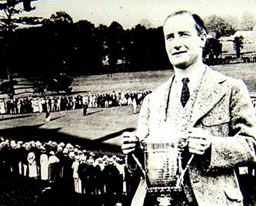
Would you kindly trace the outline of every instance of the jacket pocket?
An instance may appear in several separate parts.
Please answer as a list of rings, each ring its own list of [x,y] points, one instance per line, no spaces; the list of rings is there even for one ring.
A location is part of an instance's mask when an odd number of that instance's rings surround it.
[[[228,200],[234,202],[232,201],[239,203],[243,201],[243,197],[241,192],[239,188],[231,187],[226,187],[225,189],[224,187],[224,192]]]
[[[203,125],[203,126],[207,127],[218,126],[228,124],[230,122],[230,118],[229,116],[225,114],[221,115],[220,114],[218,115],[208,115],[203,118],[202,118],[201,122]]]
[[[229,117],[225,114],[221,115],[223,116],[219,115],[210,115],[203,118],[202,117],[201,123],[201,127],[205,130],[207,131],[214,136],[228,136],[229,133],[230,121]]]

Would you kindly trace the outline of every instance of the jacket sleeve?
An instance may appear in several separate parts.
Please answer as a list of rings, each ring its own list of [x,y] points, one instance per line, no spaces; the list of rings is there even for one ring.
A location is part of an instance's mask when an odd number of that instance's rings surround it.
[[[230,110],[229,137],[212,137],[210,168],[209,169],[218,167],[223,168],[230,168],[235,166],[244,165],[251,161],[255,162],[256,158],[255,153],[256,144],[255,140],[256,136],[256,127],[255,112],[247,89],[245,84],[240,80],[236,80],[236,82],[231,89],[230,100],[229,102],[230,106]]]
[[[150,103],[150,94],[144,98],[140,111],[138,121],[136,133],[136,135],[139,139],[140,141],[147,137],[149,134],[149,123],[150,111],[149,107]]]
[[[142,139],[143,140],[148,136],[149,132],[149,124],[148,126],[149,118],[149,98],[150,94],[144,98],[140,111],[139,115],[137,128],[136,133],[136,135],[139,139],[140,144],[138,146],[133,154],[137,157],[141,165],[144,165],[144,158],[143,151],[141,143]],[[126,162],[128,170],[134,173],[135,172],[141,175],[141,167],[140,169],[132,156],[132,154],[128,154],[126,157]]]

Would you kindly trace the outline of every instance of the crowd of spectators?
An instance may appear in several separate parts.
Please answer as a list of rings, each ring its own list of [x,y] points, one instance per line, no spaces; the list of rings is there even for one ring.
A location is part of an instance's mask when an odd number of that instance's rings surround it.
[[[138,91],[116,92],[114,91],[110,93],[97,93],[95,94],[89,93],[81,95],[81,94],[68,95],[54,96],[42,96],[44,97],[34,96],[25,97],[10,99],[0,99],[0,114],[19,114],[39,112],[39,113],[47,111],[51,112],[55,112],[69,110],[73,110],[83,108],[84,105],[86,105],[90,108],[97,107],[107,107],[128,105],[135,104],[140,104],[146,95],[152,91],[147,90],[145,91]]]
[[[109,205],[114,205],[118,203],[122,204],[123,197],[127,195],[131,189],[126,182],[130,182],[128,169],[126,167],[124,157],[120,155],[101,154],[83,149],[78,145],[73,145],[69,143],[65,144],[64,142],[59,143],[52,141],[50,141],[43,143],[39,141],[33,141],[25,142],[5,139],[1,137],[0,142],[0,168],[2,175],[0,176],[5,178],[9,176],[16,177],[25,177],[29,179],[40,180],[44,185],[42,192],[50,190],[54,187],[60,188],[64,191],[63,194],[70,194],[75,193],[87,196],[95,197],[104,196],[111,197],[112,201]]]

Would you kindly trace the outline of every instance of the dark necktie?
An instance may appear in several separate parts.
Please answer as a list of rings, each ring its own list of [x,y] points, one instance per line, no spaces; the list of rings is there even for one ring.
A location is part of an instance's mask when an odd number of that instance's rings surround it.
[[[183,85],[181,95],[181,102],[183,107],[185,107],[186,104],[190,96],[189,90],[188,86],[189,78],[184,78],[182,79]]]

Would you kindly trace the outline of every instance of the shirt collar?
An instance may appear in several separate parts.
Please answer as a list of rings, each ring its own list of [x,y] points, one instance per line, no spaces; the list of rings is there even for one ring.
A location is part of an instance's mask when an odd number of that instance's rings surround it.
[[[175,72],[175,82],[177,83],[181,83],[182,85],[182,79],[186,77],[189,78],[190,82],[189,80],[189,85],[191,89],[195,89],[194,88],[200,80],[206,68],[206,65],[204,65],[204,67],[199,68],[192,71]]]

